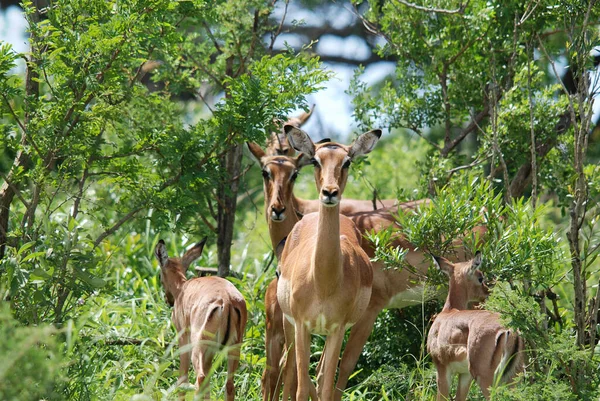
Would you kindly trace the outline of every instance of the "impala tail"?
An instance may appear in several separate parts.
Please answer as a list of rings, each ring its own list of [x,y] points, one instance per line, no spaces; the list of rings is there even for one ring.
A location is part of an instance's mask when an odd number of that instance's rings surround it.
[[[244,332],[243,331],[241,326],[242,322],[241,316],[241,312],[236,306],[232,305],[227,307],[222,320],[222,332],[223,334],[221,344],[225,346],[238,343],[240,338],[240,333]]]
[[[497,349],[503,350],[502,355],[502,359],[496,370],[495,380],[499,377],[499,382],[502,383],[508,382],[523,370],[524,360],[523,354],[524,350],[524,342],[517,332],[507,330],[500,333],[497,338]]]

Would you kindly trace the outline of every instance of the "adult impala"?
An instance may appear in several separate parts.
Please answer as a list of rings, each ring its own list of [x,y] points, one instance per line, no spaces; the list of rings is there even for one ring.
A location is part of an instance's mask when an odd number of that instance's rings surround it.
[[[302,154],[296,157],[276,155],[270,155],[258,145],[253,143],[248,143],[249,150],[259,162],[262,171],[265,206],[265,215],[267,220],[272,247],[276,249],[282,240],[286,238],[300,218],[296,210],[301,202],[294,196],[293,190],[295,181],[301,168],[310,163],[310,159]],[[273,279],[267,288],[265,295],[266,325],[265,339],[266,357],[266,364],[262,379],[263,400],[274,400],[279,393],[280,384],[285,374],[281,373],[280,365],[284,351],[283,317],[277,299],[277,279]],[[383,210],[376,213],[370,212],[354,215],[355,223],[364,225],[366,221],[370,221],[369,226],[374,226],[370,215],[378,216]],[[419,206],[430,201],[426,200],[412,201],[399,204],[398,208],[404,211],[415,210]],[[385,212],[390,218],[389,224],[393,221],[390,212]],[[295,377],[290,376],[290,380],[295,381]],[[342,200],[341,205],[347,200]]]
[[[445,305],[434,321],[428,335],[427,344],[428,350],[437,369],[437,401],[450,401],[449,392],[453,376],[459,374],[456,401],[465,401],[473,378],[478,384],[487,400],[490,396],[489,388],[496,383],[509,381],[519,372],[523,370],[523,341],[516,332],[506,328],[500,323],[499,314],[482,310],[468,310],[469,303],[483,301],[489,294],[489,290],[485,283],[483,274],[479,269],[481,262],[481,254],[477,253],[472,261],[455,264],[443,258],[434,258],[436,266],[449,276],[449,290]]]
[[[308,158],[301,154],[297,157],[279,156],[268,156],[262,148],[255,144],[249,143],[248,147],[260,163],[264,180],[265,214],[267,220],[272,247],[276,250],[281,241],[288,236],[299,219],[293,203],[293,186],[300,168],[308,162]],[[277,398],[282,380],[280,365],[284,354],[285,342],[283,316],[277,298],[277,279],[273,279],[268,286],[265,295],[266,327],[265,335],[266,357],[266,363],[262,378],[262,387],[263,397],[265,401]],[[289,376],[289,380],[294,381],[295,377]],[[296,387],[292,383],[290,388]]]
[[[359,319],[369,303],[373,277],[370,260],[361,247],[362,237],[352,220],[340,214],[340,202],[348,177],[348,169],[353,158],[370,153],[379,139],[382,131],[376,130],[362,134],[350,147],[330,142],[315,145],[306,133],[291,125],[285,125],[284,129],[291,145],[311,159],[315,166],[315,178],[320,200],[319,212],[306,214],[294,227],[286,241],[281,258],[277,294],[278,300],[285,317],[292,324],[286,325],[286,344],[292,344],[290,330],[294,332],[294,340],[290,350],[295,350],[295,360],[297,375],[296,401],[306,401],[314,386],[309,376],[310,335],[314,333],[327,336],[321,363],[322,382],[318,390],[318,399],[322,401],[332,401],[334,396],[335,375],[345,331]],[[284,383],[284,400],[288,384],[287,379]]]
[[[180,371],[179,384],[187,383],[190,359],[197,376],[196,384],[197,392],[204,391],[208,400],[210,394],[209,375],[215,351],[223,347],[228,348],[227,367],[226,396],[227,401],[233,401],[235,392],[233,377],[239,363],[240,348],[247,320],[246,302],[241,293],[228,281],[219,277],[205,277],[186,280],[186,273],[190,264],[201,255],[206,238],[185,253],[182,258],[169,258],[164,241],[160,240],[154,249],[161,269],[160,278],[165,291],[165,298],[168,304],[173,307],[172,321],[179,335],[179,347],[185,349],[188,344],[192,344],[191,352],[183,350],[180,355]],[[180,398],[185,398],[183,393]]]

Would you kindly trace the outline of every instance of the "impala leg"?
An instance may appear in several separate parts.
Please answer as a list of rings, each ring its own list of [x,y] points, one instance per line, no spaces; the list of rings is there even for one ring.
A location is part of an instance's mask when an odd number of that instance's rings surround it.
[[[460,374],[459,377],[456,397],[456,401],[465,401],[467,398],[472,380],[472,376],[471,375],[467,373],[468,374]]]
[[[323,385],[323,366],[324,358],[326,350],[325,346],[324,346],[316,370],[316,376],[317,388],[316,386],[317,393],[320,393]]]
[[[189,382],[188,375],[189,371],[191,355],[189,349],[185,352],[180,352],[180,358],[179,377],[177,385],[185,384]],[[178,340],[180,349],[185,348],[189,344],[190,340],[189,333],[185,332],[180,335]],[[185,393],[180,393],[179,398],[181,400],[185,399]]]
[[[213,351],[209,347],[206,340],[197,339],[192,352],[192,362],[197,375],[196,384],[196,395],[203,394],[205,399],[210,399],[210,381],[209,374],[214,355]]]
[[[340,364],[340,368],[337,383],[335,395],[335,401],[341,401],[342,394],[347,385],[348,380],[354,369],[362,351],[372,331],[378,315],[382,308],[378,306],[369,306],[360,319],[351,329],[350,335],[345,347]]]
[[[335,375],[337,368],[343,340],[345,329],[343,326],[327,337],[324,356],[323,367],[323,386],[320,390],[320,401],[333,401],[335,390]]]
[[[228,351],[227,370],[226,395],[226,401],[234,401],[235,393],[234,380],[233,382],[235,372],[237,371],[239,365],[240,355],[240,350],[241,344],[235,345]]]
[[[437,385],[438,389],[437,396],[437,401],[449,401],[450,399],[449,395],[451,380],[451,376],[449,371],[445,367],[437,365]]]
[[[297,383],[296,380],[296,373],[295,328],[286,318],[284,321],[285,345],[285,353],[284,351],[285,361],[283,364],[283,401],[287,401],[291,398],[295,401]]]
[[[490,388],[493,386],[494,382],[493,377],[494,379],[494,372],[495,371],[491,370],[490,371],[477,377],[477,381],[486,400],[490,400]]]
[[[282,341],[281,335],[277,336],[273,335],[272,330],[267,329],[265,334],[266,352],[266,364],[262,379],[262,383],[263,401],[272,401],[276,399],[279,393],[280,381],[281,381],[280,374],[282,371],[283,364],[281,362],[285,348],[285,341]]]
[[[310,348],[310,334],[307,328],[301,324],[295,327],[295,341],[296,357],[297,377],[298,381],[296,395],[296,401],[307,401],[309,396],[310,382],[309,370]]]

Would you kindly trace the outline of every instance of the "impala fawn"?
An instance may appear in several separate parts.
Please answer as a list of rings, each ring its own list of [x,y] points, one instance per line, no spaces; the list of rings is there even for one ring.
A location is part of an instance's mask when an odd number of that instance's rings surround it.
[[[435,265],[449,276],[449,292],[443,309],[437,316],[429,332],[427,346],[437,370],[437,401],[450,401],[449,393],[453,375],[458,374],[459,378],[456,401],[465,401],[473,378],[478,384],[487,400],[490,396],[489,388],[496,383],[509,381],[519,372],[523,370],[524,364],[523,352],[524,343],[517,333],[506,328],[501,324],[498,313],[482,310],[468,310],[469,303],[484,301],[490,293],[479,268],[482,260],[479,251],[471,261],[455,264],[443,258],[434,257]]]
[[[219,277],[207,277],[186,279],[186,273],[190,264],[201,255],[206,238],[189,250],[180,258],[169,258],[164,241],[160,240],[155,248],[155,255],[159,262],[161,270],[160,278],[165,291],[165,299],[172,308],[172,321],[179,335],[179,345],[182,350],[180,356],[180,371],[179,384],[187,383],[190,359],[197,376],[196,384],[198,392],[203,391],[207,400],[210,395],[209,374],[215,353],[219,348],[227,347],[227,370],[226,397],[227,401],[233,401],[235,392],[233,378],[239,363],[240,349],[244,334],[247,318],[246,302],[241,293],[228,281]],[[191,343],[191,351],[185,349]],[[181,394],[179,399],[184,399],[185,395]]]

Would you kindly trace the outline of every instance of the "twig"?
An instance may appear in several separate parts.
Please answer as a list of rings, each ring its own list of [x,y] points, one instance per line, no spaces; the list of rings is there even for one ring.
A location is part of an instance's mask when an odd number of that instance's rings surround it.
[[[285,6],[283,15],[277,30],[275,33],[271,32],[271,40],[270,44],[268,48],[269,50],[269,54],[271,54],[272,56],[273,48],[274,44],[278,36],[281,34],[283,27],[287,14],[289,4],[289,0],[285,0]]]
[[[404,0],[396,0],[397,2],[414,9],[425,12],[430,12],[444,14],[463,14],[465,10],[468,5],[469,1],[468,0],[465,4],[461,4],[457,9],[452,10],[429,7],[420,6],[416,4],[408,2]]]
[[[471,163],[470,164],[457,167],[451,169],[446,173],[448,173],[447,180],[449,180],[455,172],[457,172],[461,170],[468,169],[482,164],[487,161],[490,157],[491,156],[488,156],[483,159],[476,159]]]
[[[203,25],[206,30],[208,35],[213,42],[215,48],[219,54],[222,54],[223,52],[221,48],[205,20],[204,22],[203,20]]]
[[[98,237],[94,242],[94,249],[107,237],[115,232],[125,223],[135,216],[143,208],[139,207],[128,213],[112,226],[101,234]]]
[[[529,40],[527,46],[527,53],[530,57],[527,63],[528,78],[527,82],[530,114],[530,131],[531,147],[532,191],[531,197],[532,207],[535,211],[537,198],[537,165],[536,142],[534,124],[534,111],[532,91],[531,63],[533,56],[533,52],[530,53],[529,48],[532,46]]]
[[[19,189],[13,184],[5,174],[1,171],[0,172],[0,176],[15,193],[16,195],[23,204],[27,209],[29,208],[29,204],[23,196]]]

